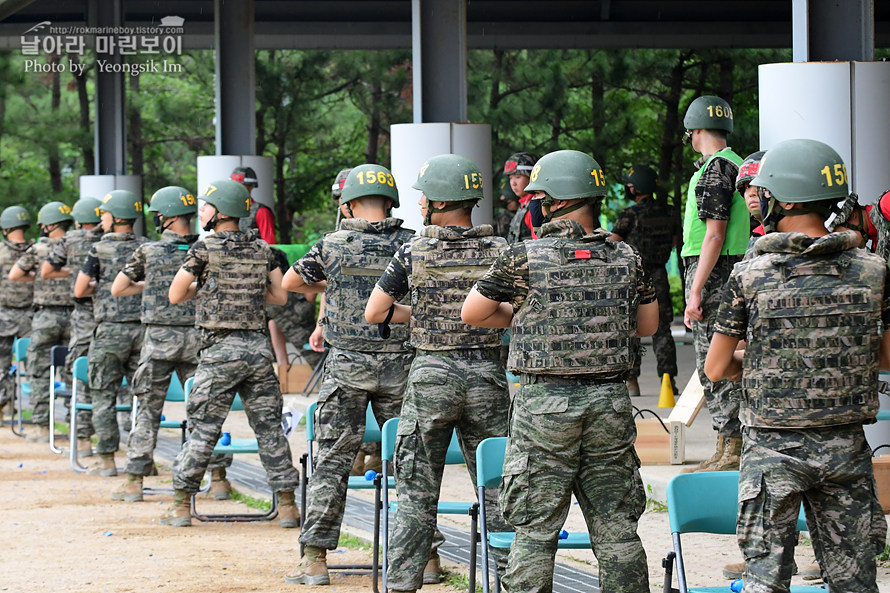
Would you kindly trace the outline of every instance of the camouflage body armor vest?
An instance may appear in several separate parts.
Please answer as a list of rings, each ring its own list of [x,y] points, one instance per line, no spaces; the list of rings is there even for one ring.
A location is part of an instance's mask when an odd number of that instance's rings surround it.
[[[757,242],[756,254],[768,253],[745,262],[737,273],[750,312],[742,384],[743,393],[740,416],[743,425],[772,428],[805,428],[871,422],[878,411],[879,350],[883,332],[881,311],[884,265],[877,257],[857,249],[818,255],[769,252],[770,245],[787,233],[766,235]],[[858,237],[851,240],[850,246],[858,245]]]
[[[32,282],[13,282],[8,279],[9,272],[18,260],[34,242],[29,240],[23,243],[15,243],[4,239],[0,245],[0,306],[11,308],[28,308],[32,306],[34,286]]]
[[[241,330],[266,331],[267,321],[264,307],[271,254],[268,245],[259,238],[233,231],[228,231],[207,236],[203,239],[207,252],[207,262],[199,282],[196,301],[196,326],[211,330]]]
[[[637,324],[636,311],[639,299],[636,283],[636,261],[631,247],[623,243],[605,242],[606,234],[596,232],[579,238],[545,237],[532,242],[526,242],[529,271],[529,291],[526,301],[513,317],[508,368],[515,373],[570,375],[618,373],[630,370],[633,364],[632,339],[636,334]]]
[[[466,296],[475,283],[490,267],[507,245],[505,240],[494,235],[491,225],[481,225],[460,231],[436,226],[428,226],[411,242],[412,279],[411,301],[412,311],[410,324],[411,334],[411,345],[419,349],[436,351],[493,348],[500,347],[502,330],[469,326],[461,321],[461,309]]]
[[[251,204],[248,213],[248,215],[239,219],[239,230],[245,234],[252,229],[257,229],[258,227],[256,223],[256,214],[261,205],[257,202],[251,200]]]
[[[381,338],[377,325],[365,322],[364,309],[377,280],[381,277],[396,251],[413,236],[413,232],[401,228],[402,220],[389,218],[374,226],[362,219],[342,219],[339,230],[325,236],[324,247],[334,262],[333,269],[325,270],[328,279],[325,292],[324,337],[332,346],[344,349],[367,352],[408,352],[406,344],[409,335],[408,324],[392,324],[390,339]]]
[[[141,295],[134,295],[122,297],[112,297],[110,290],[116,276],[130,259],[138,246],[146,242],[145,237],[138,237],[132,233],[111,232],[103,235],[101,240],[93,246],[98,258],[100,266],[100,277],[97,282],[94,294],[94,315],[97,322],[111,322],[115,323],[138,322],[140,318]]]
[[[630,207],[635,209],[637,224],[626,239],[627,243],[636,248],[642,260],[645,269],[649,269],[658,266],[664,266],[668,261],[673,245],[673,235],[672,231],[676,226],[673,216],[673,209],[662,203],[657,202],[650,197],[636,205]]]
[[[52,251],[55,245],[60,242],[61,238],[46,239],[34,244],[33,250],[38,260],[34,282],[34,296],[33,301],[36,305],[49,306],[70,307],[74,306],[73,288],[68,278],[44,279],[40,273],[40,267],[42,263]]]
[[[70,271],[68,278],[72,295],[78,272],[82,266],[92,246],[101,239],[103,235],[101,231],[80,229],[70,230],[62,237],[67,257],[67,266]],[[88,296],[83,298],[75,298],[75,308],[93,311],[93,298]]]
[[[197,240],[197,235],[182,236],[174,232],[166,230],[159,241],[147,243],[141,247],[144,257],[144,285],[141,308],[142,312],[141,320],[143,324],[186,326],[195,326],[195,303],[193,299],[175,305],[170,303],[168,293],[170,285],[185,259],[190,245]]]

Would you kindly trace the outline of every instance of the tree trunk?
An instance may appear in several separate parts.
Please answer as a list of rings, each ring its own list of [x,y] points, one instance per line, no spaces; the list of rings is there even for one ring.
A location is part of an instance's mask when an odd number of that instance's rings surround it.
[[[372,84],[369,95],[371,100],[369,119],[367,128],[368,132],[368,138],[365,150],[365,163],[378,163],[379,138],[381,134],[380,102],[382,91],[380,82],[376,79]]]
[[[90,105],[87,87],[87,74],[84,70],[81,75],[74,74],[75,69],[71,68],[72,74],[76,87],[78,98],[80,114],[79,120],[81,129],[86,131],[91,129],[90,124]],[[83,161],[83,170],[91,173],[95,171],[95,159],[92,142],[88,141],[81,144],[81,150]],[[68,59],[71,64],[79,64],[79,57],[75,54],[68,54]]]
[[[284,171],[286,156],[283,142],[275,155],[275,182],[276,194],[280,198],[275,200],[275,213],[278,229],[278,235],[279,243],[284,244],[290,243],[291,238],[290,234],[291,226],[287,211],[286,200],[282,198],[285,194],[285,186]]]
[[[144,174],[144,140],[143,135],[141,113],[137,107],[128,106],[128,138],[131,174],[140,176],[141,179]],[[130,97],[138,97],[140,93],[138,76],[129,76]]]
[[[61,166],[59,152],[58,138],[51,138],[48,148],[49,166],[49,173],[52,191],[57,194],[62,192],[62,183]],[[60,61],[60,54],[52,54],[49,56],[52,67],[50,75],[49,73],[51,84],[51,116],[50,121],[57,121],[61,100],[60,75],[58,71],[58,65]]]

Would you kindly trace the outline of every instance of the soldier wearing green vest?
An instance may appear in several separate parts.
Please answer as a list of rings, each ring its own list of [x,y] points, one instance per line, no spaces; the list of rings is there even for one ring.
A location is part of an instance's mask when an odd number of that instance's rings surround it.
[[[741,260],[746,250],[750,232],[749,214],[742,196],[736,191],[735,182],[742,159],[727,146],[727,135],[733,131],[732,111],[727,102],[717,96],[701,96],[691,103],[684,118],[685,140],[690,140],[694,150],[703,156],[696,162],[698,169],[690,181],[687,196],[681,255],[685,264],[685,293],[687,304],[684,316],[685,324],[692,329],[696,354],[696,367],[704,392],[705,400],[718,436],[715,453],[691,471],[738,470],[742,442],[738,415],[740,394],[737,386],[726,380],[711,382],[704,373],[704,362],[713,332],[713,325],[723,288],[735,263]]]

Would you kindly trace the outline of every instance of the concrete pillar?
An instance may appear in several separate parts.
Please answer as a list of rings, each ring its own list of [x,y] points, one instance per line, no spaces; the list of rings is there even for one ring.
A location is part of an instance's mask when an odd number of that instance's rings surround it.
[[[793,0],[792,16],[793,34],[793,58],[794,62],[837,61],[870,61],[874,59],[874,0]]]
[[[467,122],[466,39],[466,3],[462,1],[446,0],[412,0],[412,47],[413,63],[414,123],[443,122]]]
[[[215,34],[214,38],[216,83],[215,87],[216,109],[216,155],[255,155],[255,85],[254,0],[215,0]]]
[[[125,93],[124,74],[120,72],[115,73],[99,70],[96,75],[95,98],[95,129],[94,134],[95,166],[94,174],[99,175],[124,175],[127,170],[125,111]],[[94,0],[89,7],[94,10],[93,21],[99,27],[121,27],[124,22],[124,10],[122,0]],[[112,64],[121,64],[124,58],[116,51],[102,58]]]

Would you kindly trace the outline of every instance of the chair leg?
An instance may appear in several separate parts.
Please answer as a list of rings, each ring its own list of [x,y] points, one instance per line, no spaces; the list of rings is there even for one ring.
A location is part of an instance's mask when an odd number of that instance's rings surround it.
[[[373,593],[379,593],[378,582],[380,564],[380,560],[379,556],[380,552],[380,528],[381,508],[382,504],[381,497],[381,476],[376,476],[374,480],[375,487],[374,508],[374,526],[373,543],[372,566],[372,589]]]
[[[468,593],[475,593],[476,589],[476,560],[478,535],[477,531],[479,504],[475,503],[468,512],[471,518],[470,539],[470,565],[469,576]]]
[[[489,552],[487,534],[486,510],[484,502],[485,498],[485,490],[484,486],[479,486],[478,491],[479,513],[480,544],[482,549],[481,556],[482,563],[483,593],[490,593],[489,570]],[[495,578],[497,579],[497,573]]]
[[[11,422],[11,430],[16,436],[25,437],[24,428],[24,423],[22,413],[22,402],[23,396],[20,383],[18,376],[15,377],[15,388],[12,397],[12,408],[13,412]]]
[[[663,593],[672,593],[672,583],[673,569],[675,554],[672,550],[662,561],[662,566],[665,570],[665,573],[663,587]]]
[[[307,508],[306,510],[307,500],[308,479],[307,476],[307,461],[308,455],[307,453],[303,453],[300,458],[301,471],[300,476],[300,493],[301,501],[300,510],[301,520],[300,525],[305,527]],[[300,542],[299,550],[301,558],[304,554],[304,544]]]

